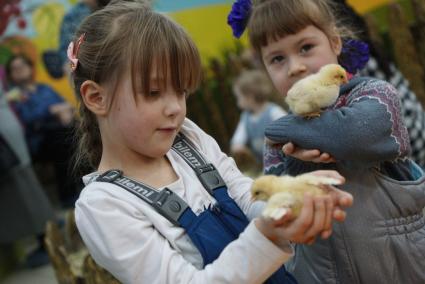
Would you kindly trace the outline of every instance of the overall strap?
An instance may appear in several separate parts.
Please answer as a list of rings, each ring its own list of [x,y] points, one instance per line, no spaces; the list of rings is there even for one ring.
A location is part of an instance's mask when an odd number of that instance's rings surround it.
[[[207,162],[202,156],[192,143],[181,133],[179,133],[173,143],[172,148],[175,152],[181,156],[186,162],[195,172],[198,178],[206,190],[214,197],[214,190],[226,186],[224,181],[218,171],[213,164]]]
[[[180,226],[179,219],[186,209],[190,209],[184,200],[167,188],[159,191],[145,184],[126,177],[122,175],[122,171],[115,169],[106,172],[99,176],[96,181],[112,183],[123,188],[129,192],[137,196],[149,204],[159,213],[166,218],[172,223],[177,226]]]
[[[187,203],[176,194],[167,188],[160,191],[148,185],[124,176],[120,170],[114,169],[106,172],[99,176],[95,181],[112,183],[123,188],[129,192],[137,196],[149,204],[159,213],[166,218],[172,223],[177,226],[181,226],[179,219],[187,209],[191,211]],[[195,172],[205,189],[214,197],[214,190],[226,186],[219,173],[213,165],[205,160],[196,149],[183,134],[179,133],[174,142],[172,148],[175,152],[179,154]],[[194,216],[193,212],[189,216]]]

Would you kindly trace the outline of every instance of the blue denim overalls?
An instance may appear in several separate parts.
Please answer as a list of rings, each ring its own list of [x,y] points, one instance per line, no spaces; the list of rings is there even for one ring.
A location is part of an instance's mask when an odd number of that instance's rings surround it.
[[[245,229],[249,222],[244,214],[227,192],[227,188],[219,173],[213,165],[206,162],[200,154],[184,135],[179,134],[173,144],[172,149],[182,157],[192,168],[205,188],[216,199],[216,204],[208,208],[197,216],[184,201],[170,190],[165,187],[162,191],[158,191],[147,185],[133,180],[122,175],[122,172],[118,170],[111,170],[106,172],[97,178],[97,181],[104,182],[109,182],[119,186],[132,193],[151,205],[155,210],[177,226],[184,228],[192,241],[202,255],[204,266],[214,261],[229,243],[238,238],[239,234]],[[297,283],[294,277],[287,272],[283,266],[264,283],[271,284],[290,284]]]

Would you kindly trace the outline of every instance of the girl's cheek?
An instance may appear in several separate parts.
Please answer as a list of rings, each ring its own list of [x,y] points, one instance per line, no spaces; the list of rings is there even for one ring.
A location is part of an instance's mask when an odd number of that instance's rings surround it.
[[[283,95],[286,96],[285,86],[283,84],[279,78],[274,78],[274,80],[272,80],[274,88],[278,91],[281,96]]]

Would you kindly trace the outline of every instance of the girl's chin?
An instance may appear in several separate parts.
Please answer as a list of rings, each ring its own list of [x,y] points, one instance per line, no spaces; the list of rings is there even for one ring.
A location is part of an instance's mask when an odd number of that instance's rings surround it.
[[[158,132],[160,135],[165,136],[175,136],[177,134],[177,130],[175,129],[159,129]]]

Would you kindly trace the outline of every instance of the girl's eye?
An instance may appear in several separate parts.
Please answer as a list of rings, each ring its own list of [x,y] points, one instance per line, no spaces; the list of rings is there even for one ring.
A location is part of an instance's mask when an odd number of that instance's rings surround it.
[[[302,53],[306,53],[314,47],[314,45],[312,44],[306,44],[302,46],[300,52]]]
[[[271,59],[271,64],[280,63],[283,61],[284,61],[285,57],[280,55],[276,56]]]
[[[154,97],[159,95],[160,93],[160,91],[158,90],[152,90],[149,92],[149,96],[150,96]]]

